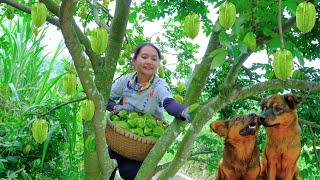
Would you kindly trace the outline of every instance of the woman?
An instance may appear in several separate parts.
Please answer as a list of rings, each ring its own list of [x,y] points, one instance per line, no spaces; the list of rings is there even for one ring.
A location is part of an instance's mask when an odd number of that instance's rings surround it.
[[[171,90],[165,80],[158,77],[156,73],[160,65],[161,53],[157,47],[151,43],[145,43],[138,46],[135,51],[132,61],[135,71],[124,76],[119,79],[113,84],[109,101],[107,107],[107,111],[115,111],[117,112],[121,110],[134,111],[144,113],[150,113],[159,119],[163,120],[163,108],[171,115],[179,119],[184,120],[191,121],[192,119],[188,113],[188,109],[175,101],[172,96]],[[109,149],[110,158],[117,160],[119,172],[121,177],[126,180],[134,179],[142,163],[142,162],[130,160]],[[115,170],[109,179],[114,179]],[[120,105],[115,103],[120,99]]]

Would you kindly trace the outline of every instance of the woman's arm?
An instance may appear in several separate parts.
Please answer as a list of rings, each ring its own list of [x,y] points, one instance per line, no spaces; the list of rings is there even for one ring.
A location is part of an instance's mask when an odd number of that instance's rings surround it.
[[[168,113],[168,114],[173,116],[179,119],[185,120],[185,119],[182,115],[181,117],[183,110],[184,110],[187,108],[177,102],[172,98],[166,98],[163,103],[164,110],[165,109]]]

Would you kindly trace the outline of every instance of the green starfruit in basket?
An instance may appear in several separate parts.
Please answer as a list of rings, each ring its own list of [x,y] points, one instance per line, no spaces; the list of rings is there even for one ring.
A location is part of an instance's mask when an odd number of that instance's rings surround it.
[[[119,117],[115,115],[111,116],[111,121],[120,121],[121,120],[120,117]]]
[[[123,119],[127,119],[128,112],[125,110],[120,110],[118,114],[119,117]]]
[[[145,136],[143,132],[143,129],[141,128],[134,128],[136,129],[131,129],[133,133],[139,136],[145,137],[143,136]]]
[[[127,122],[130,128],[136,128],[138,125],[138,123],[136,119],[128,119]]]
[[[159,137],[163,134],[165,130],[163,126],[155,126],[157,127],[153,128],[153,136],[158,137]]]
[[[145,127],[146,123],[145,122],[145,118],[141,117],[140,117],[136,119],[138,123],[138,127],[143,128]]]
[[[137,112],[132,112],[128,114],[128,119],[134,119],[140,116],[139,115]]]
[[[114,123],[116,127],[128,130],[130,129],[128,123],[124,121],[115,121],[112,123]]]
[[[146,126],[151,127],[149,128],[153,128],[158,125],[157,124],[157,123],[154,119],[146,118]]]
[[[146,126],[143,130],[145,135],[148,136],[150,136],[153,132],[152,133],[152,128]]]

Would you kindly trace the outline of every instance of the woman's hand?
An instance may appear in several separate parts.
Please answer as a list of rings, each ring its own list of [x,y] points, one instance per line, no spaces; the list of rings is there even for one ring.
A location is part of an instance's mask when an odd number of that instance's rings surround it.
[[[182,111],[181,116],[181,117],[185,119],[186,121],[191,123],[193,119],[191,115],[189,115],[188,110],[188,108],[186,108]]]

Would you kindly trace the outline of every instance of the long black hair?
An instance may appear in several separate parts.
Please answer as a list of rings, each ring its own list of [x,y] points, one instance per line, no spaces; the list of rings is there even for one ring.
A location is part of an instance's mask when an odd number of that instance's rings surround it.
[[[133,61],[135,61],[136,60],[138,55],[143,47],[148,46],[150,46],[154,48],[157,52],[159,59],[160,61],[161,59],[161,53],[158,47],[156,47],[153,43],[149,42],[145,42],[147,43],[143,43],[136,47],[135,52],[134,50],[134,54],[132,60]]]

